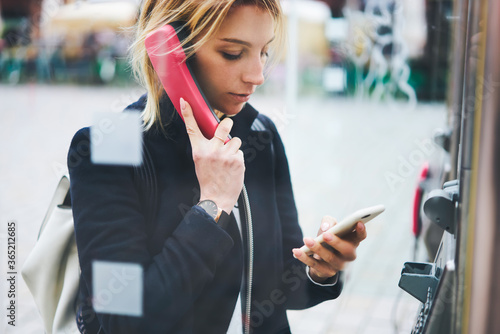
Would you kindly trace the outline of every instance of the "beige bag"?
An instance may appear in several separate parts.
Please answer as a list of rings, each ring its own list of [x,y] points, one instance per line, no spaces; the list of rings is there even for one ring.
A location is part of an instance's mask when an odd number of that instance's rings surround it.
[[[39,232],[38,240],[23,266],[21,272],[25,282],[34,298],[35,302],[42,317],[46,333],[79,333],[76,322],[76,302],[79,284],[80,270],[74,232],[74,227],[71,207],[66,207],[62,205],[69,191],[70,184],[68,175],[64,175],[58,184]]]

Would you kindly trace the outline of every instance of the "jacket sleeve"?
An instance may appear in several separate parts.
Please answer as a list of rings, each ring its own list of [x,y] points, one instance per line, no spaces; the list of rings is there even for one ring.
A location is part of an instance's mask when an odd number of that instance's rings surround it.
[[[287,297],[287,309],[302,309],[310,307],[326,300],[337,298],[341,292],[343,283],[341,274],[336,284],[332,286],[315,284],[309,278],[306,273],[306,265],[293,257],[292,249],[303,246],[303,237],[301,229],[298,222],[298,215],[295,203],[291,181],[288,162],[283,144],[275,125],[271,120],[264,116],[265,120],[273,134],[273,146],[275,162],[276,198],[282,230],[283,242],[283,251],[284,271],[281,280],[283,291],[286,291]]]
[[[171,332],[175,325],[191,307],[203,288],[213,277],[217,266],[233,246],[233,241],[227,232],[215,223],[206,212],[196,206],[190,209],[169,238],[165,240],[162,251],[158,254],[150,254],[147,245],[146,225],[139,198],[134,182],[133,167],[102,165],[92,164],[90,160],[89,137],[89,128],[79,130],[73,139],[68,156],[68,164],[70,175],[72,204],[76,238],[82,274],[81,284],[85,284],[92,297],[92,262],[98,260],[140,264],[143,269],[143,317],[125,316],[97,313],[98,320],[106,333],[164,333]]]

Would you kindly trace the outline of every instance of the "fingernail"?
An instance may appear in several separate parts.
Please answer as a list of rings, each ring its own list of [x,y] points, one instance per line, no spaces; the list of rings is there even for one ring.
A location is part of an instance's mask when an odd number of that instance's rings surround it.
[[[314,240],[310,239],[304,239],[304,242],[306,246],[310,247],[314,246],[315,242]]]
[[[327,231],[330,226],[327,222],[325,222],[321,224],[321,230],[323,231]]]
[[[181,96],[180,101],[180,106],[182,111],[184,111],[186,107],[186,105],[185,101]]]
[[[323,235],[323,239],[326,241],[330,241],[334,238],[333,237],[331,233],[324,233]]]
[[[294,258],[297,258],[301,256],[302,255],[302,251],[299,249],[294,249],[292,250]]]

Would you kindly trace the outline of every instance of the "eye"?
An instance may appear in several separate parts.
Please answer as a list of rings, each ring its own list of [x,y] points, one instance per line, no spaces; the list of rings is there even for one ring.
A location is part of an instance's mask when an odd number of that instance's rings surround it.
[[[228,60],[232,61],[236,60],[240,58],[242,54],[241,53],[237,54],[233,54],[224,52],[222,52],[223,57]]]
[[[266,52],[261,52],[261,57],[268,58],[269,56],[269,52],[265,51]]]

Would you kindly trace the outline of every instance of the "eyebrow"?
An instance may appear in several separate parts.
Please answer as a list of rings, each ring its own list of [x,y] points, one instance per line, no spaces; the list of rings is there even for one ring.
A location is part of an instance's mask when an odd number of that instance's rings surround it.
[[[243,45],[251,48],[252,44],[246,41],[241,40],[233,38],[222,38],[219,40],[226,42],[238,44]],[[276,37],[272,37],[266,44],[266,45],[270,44],[275,38]]]

